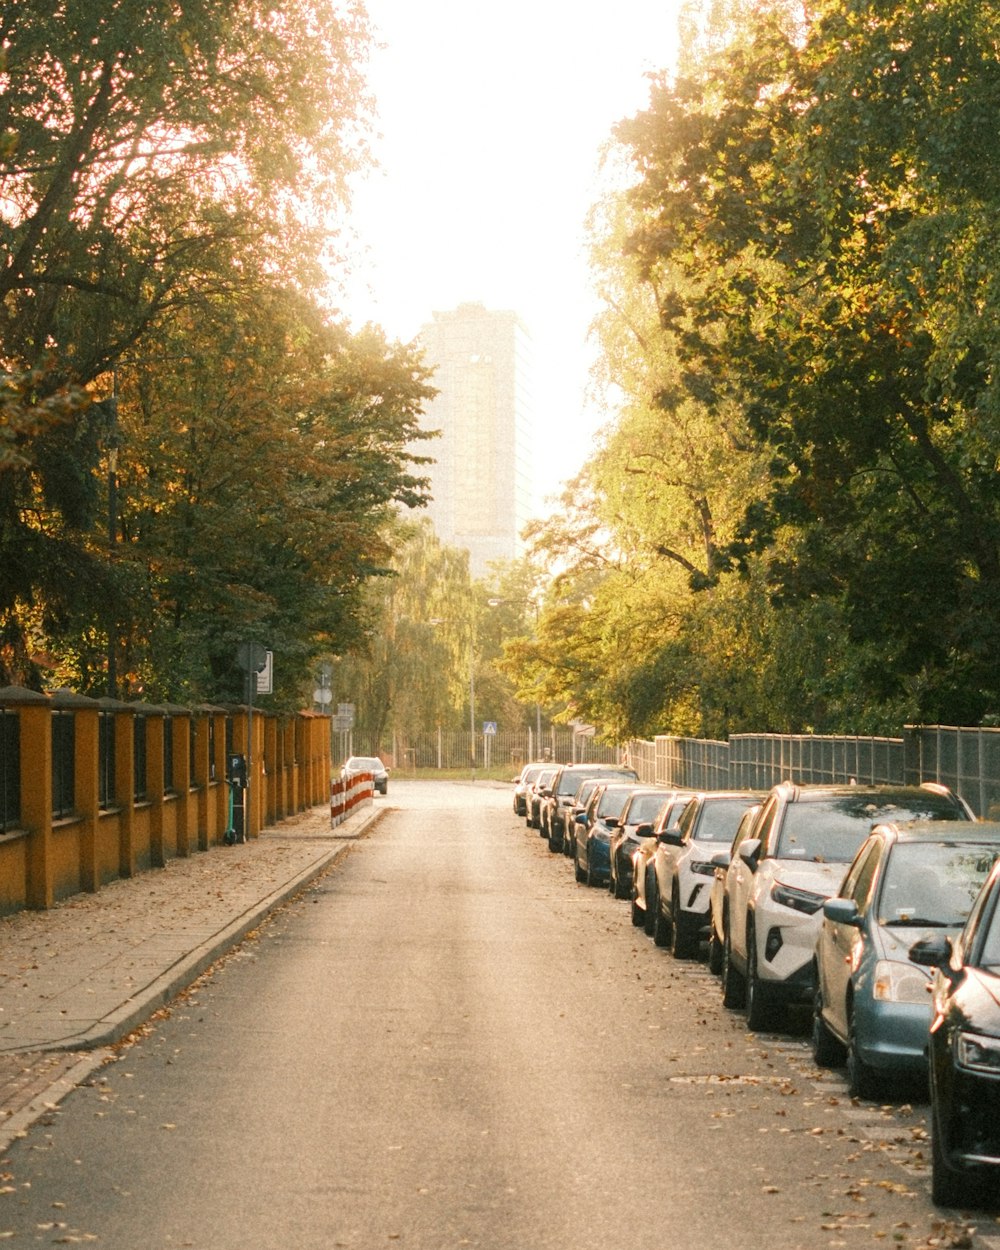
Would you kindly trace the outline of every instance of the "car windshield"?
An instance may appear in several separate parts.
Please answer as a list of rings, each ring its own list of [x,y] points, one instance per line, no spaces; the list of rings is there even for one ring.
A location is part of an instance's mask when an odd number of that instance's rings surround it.
[[[382,764],[380,760],[376,758],[366,757],[353,757],[348,762],[347,767],[358,770],[371,771],[378,771],[382,769]]]
[[[695,839],[699,841],[731,843],[743,813],[758,801],[753,798],[731,798],[706,801],[696,830]]]
[[[626,814],[627,822],[631,825],[654,821],[669,797],[660,792],[653,794],[639,794],[633,795]]]
[[[575,795],[575,806],[582,807],[586,806],[595,789],[601,784],[600,779],[592,779],[582,783]]]
[[[889,821],[902,822],[924,819],[956,818],[954,806],[943,809],[940,798],[929,792],[926,804],[916,797],[906,805],[888,800],[880,801],[869,793],[860,792],[856,795],[840,795],[822,799],[793,802],[787,805],[775,852],[776,857],[827,862],[849,863],[875,824]]]
[[[564,770],[559,780],[557,793],[562,796],[571,796],[576,794],[581,785],[582,780],[589,778],[596,778],[606,780],[610,777],[624,778],[631,778],[635,774],[606,766],[596,765],[591,769],[583,769],[577,768]]]
[[[878,923],[890,926],[936,926],[957,928],[964,924],[973,903],[1000,850],[1000,847],[957,843],[900,842],[893,847],[885,871],[878,904]]]
[[[623,788],[621,789],[609,787],[601,796],[597,803],[596,814],[601,817],[608,818],[615,818],[619,816],[630,796],[631,790]]]

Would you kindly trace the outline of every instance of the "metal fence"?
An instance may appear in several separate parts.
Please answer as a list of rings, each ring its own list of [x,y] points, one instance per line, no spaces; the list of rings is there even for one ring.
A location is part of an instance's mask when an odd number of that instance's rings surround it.
[[[574,732],[570,727],[553,726],[540,737],[531,729],[472,735],[469,731],[406,735],[398,733],[388,740],[376,741],[356,732],[343,745],[339,753],[378,756],[393,769],[408,772],[427,769],[452,770],[461,769],[500,770],[504,768],[516,771],[525,763],[537,759],[546,759],[558,763],[586,762],[617,763],[623,754],[618,748],[597,742],[594,737]]]
[[[625,753],[643,781],[694,789],[748,788],[765,790],[784,779],[804,784],[834,784],[855,781],[861,784],[914,784],[927,781],[941,782],[960,795],[980,818],[1000,819],[1000,728],[906,727],[901,738],[876,737],[760,734],[735,735],[727,742],[659,736],[655,739],[630,742]]]
[[[1000,819],[1000,729],[933,727],[906,727],[907,776],[943,783],[961,795],[982,819]]]
[[[862,784],[901,784],[905,778],[905,744],[902,738],[868,738],[849,736],[751,734],[733,736],[729,742],[729,766],[730,784],[736,788],[767,789],[783,780],[811,783],[834,783],[854,780]]]

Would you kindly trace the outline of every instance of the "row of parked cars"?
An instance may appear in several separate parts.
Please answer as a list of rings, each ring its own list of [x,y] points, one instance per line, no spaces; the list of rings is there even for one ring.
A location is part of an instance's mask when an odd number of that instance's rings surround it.
[[[978,821],[963,800],[941,785],[893,786],[780,784],[765,792],[746,790],[696,792],[646,785],[626,766],[540,764],[527,765],[515,783],[514,812],[547,841],[550,851],[571,857],[577,882],[609,887],[615,897],[629,901],[631,921],[681,960],[705,953],[710,970],[719,976],[723,1004],[744,1012],[751,1029],[781,1030],[798,1004],[811,1010],[813,1058],[820,1067],[843,1066],[853,1096],[878,1098],[902,1077],[928,1073],[931,1099],[933,1199],[945,1207],[995,1200],[988,1187],[1000,1180],[1000,822]]]

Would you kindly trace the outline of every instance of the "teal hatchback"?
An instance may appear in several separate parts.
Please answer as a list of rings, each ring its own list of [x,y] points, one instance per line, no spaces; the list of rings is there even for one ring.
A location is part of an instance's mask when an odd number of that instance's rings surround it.
[[[860,1097],[879,1097],[888,1078],[926,1071],[931,1002],[931,971],[911,960],[909,952],[916,942],[931,935],[957,933],[963,926],[980,889],[1000,851],[1000,822],[918,821],[907,823],[888,823],[876,825],[856,856],[836,897],[826,900],[816,950],[816,992],[813,1021],[813,1053],[819,1066],[835,1066],[846,1061],[850,1093]]]

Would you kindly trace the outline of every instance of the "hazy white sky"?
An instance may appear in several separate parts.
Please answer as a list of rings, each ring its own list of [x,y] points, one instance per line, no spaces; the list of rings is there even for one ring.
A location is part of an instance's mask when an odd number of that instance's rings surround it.
[[[584,218],[596,199],[599,152],[616,121],[640,110],[648,99],[647,73],[673,64],[678,0],[511,0],[487,5],[479,0],[365,0],[383,50],[375,53],[368,77],[378,105],[377,157],[381,166],[356,193],[354,226],[365,252],[353,266],[345,309],[356,323],[374,319],[394,337],[410,340],[433,313],[470,300],[519,313],[533,339],[536,508],[582,465],[602,415],[584,408],[588,366],[587,327],[594,311],[584,244]]]

